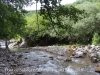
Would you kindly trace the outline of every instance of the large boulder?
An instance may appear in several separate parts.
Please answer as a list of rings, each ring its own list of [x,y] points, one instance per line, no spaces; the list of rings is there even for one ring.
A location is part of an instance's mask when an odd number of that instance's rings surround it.
[[[100,63],[98,63],[95,68],[95,72],[99,72],[100,74]]]
[[[71,57],[84,57],[85,53],[86,55],[86,50],[83,49],[83,47],[77,47],[77,49],[73,52]]]
[[[17,42],[16,43],[14,46],[18,46],[20,48],[25,48],[26,47],[26,43],[24,38],[22,38]]]
[[[23,48],[27,47],[27,45],[24,38],[22,38],[17,42],[13,42],[8,45],[9,49],[19,48]]]
[[[77,51],[73,53],[71,57],[79,58],[80,57],[84,57],[84,53],[81,51]]]
[[[20,48],[25,48],[27,45],[24,38],[21,39],[22,41],[19,45]]]

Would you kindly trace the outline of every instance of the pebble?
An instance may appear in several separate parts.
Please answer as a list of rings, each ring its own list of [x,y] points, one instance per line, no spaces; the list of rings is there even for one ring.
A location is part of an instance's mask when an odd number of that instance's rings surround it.
[[[22,73],[18,73],[20,72],[16,73],[16,75],[25,75]]]
[[[51,56],[50,58],[49,56],[50,60],[51,60],[55,59]]]
[[[25,51],[25,53],[29,53],[29,51]]]
[[[27,57],[23,59],[29,59]]]
[[[0,68],[0,73],[4,73],[5,72],[4,68]]]
[[[33,61],[38,61],[38,59],[34,59]]]
[[[12,67],[17,67],[17,64],[11,64]]]
[[[4,64],[0,64],[0,67],[6,67],[6,65]]]
[[[64,59],[64,62],[69,61],[71,61],[71,58],[68,58]]]
[[[0,73],[0,75],[4,75],[6,74]]]
[[[19,57],[17,58],[22,58],[23,55],[21,54],[17,56]]]
[[[29,66],[33,66],[33,64],[29,64]]]
[[[93,63],[97,63],[98,62],[97,58],[93,58],[91,60]]]
[[[100,74],[100,67],[96,67],[95,70],[95,72],[99,72]]]
[[[42,74],[42,72],[38,71],[37,74]]]
[[[84,53],[79,51],[78,52],[74,52],[71,57],[78,58],[80,57],[84,57]]]
[[[14,54],[12,54],[12,56],[17,56]]]

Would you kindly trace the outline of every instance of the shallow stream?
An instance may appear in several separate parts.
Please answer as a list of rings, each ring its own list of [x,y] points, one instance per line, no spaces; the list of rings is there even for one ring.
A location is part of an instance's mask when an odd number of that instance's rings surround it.
[[[21,56],[23,57],[19,58],[18,62],[19,60],[19,66],[18,66],[15,68],[13,69],[20,69],[24,74],[25,75],[100,75],[100,74],[95,72],[95,66],[94,68],[95,64],[93,62],[92,64],[90,60],[87,55],[85,58],[72,58],[72,61],[65,61],[62,59],[69,57],[70,55],[71,54],[66,54],[66,56],[61,56],[50,53],[42,50],[32,50],[30,51],[26,51],[16,52],[16,55],[23,55]]]

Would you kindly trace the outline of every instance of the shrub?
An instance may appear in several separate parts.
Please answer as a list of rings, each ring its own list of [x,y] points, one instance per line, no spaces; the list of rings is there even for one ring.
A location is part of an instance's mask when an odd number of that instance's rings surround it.
[[[100,43],[100,35],[97,34],[99,33],[94,33],[92,40],[92,44],[95,45],[99,45]]]

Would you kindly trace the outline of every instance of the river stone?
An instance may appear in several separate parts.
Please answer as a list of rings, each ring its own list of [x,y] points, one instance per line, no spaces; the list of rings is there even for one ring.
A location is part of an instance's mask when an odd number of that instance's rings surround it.
[[[49,57],[50,59],[51,60],[55,59],[51,56]]]
[[[73,58],[78,58],[80,57],[76,54],[69,57]]]
[[[17,58],[22,58],[23,55],[21,54],[17,56],[19,57]]]
[[[0,59],[0,63],[2,63],[2,60],[4,59]]]
[[[4,75],[6,74],[0,73],[0,75]]]
[[[42,72],[40,71],[36,72],[39,74],[42,74]]]
[[[5,73],[5,72],[4,68],[0,68],[0,73]]]
[[[65,63],[67,61],[71,61],[71,60],[70,56],[69,58],[64,59]]]
[[[98,58],[100,58],[100,50],[98,53],[97,51]]]
[[[41,56],[44,57],[48,57],[45,55]]]
[[[25,51],[25,53],[29,53],[29,51]]]
[[[97,63],[98,61],[98,59],[96,58],[92,58],[92,60],[90,60],[94,63]]]
[[[26,56],[24,59],[28,59]]]
[[[7,65],[3,64],[0,64],[0,67],[5,67]]]
[[[90,59],[92,59],[97,56],[96,55],[95,53],[90,53],[89,55]]]
[[[78,53],[77,51],[77,55],[80,57],[83,57],[84,55],[84,53],[80,51]]]
[[[11,64],[12,67],[17,67],[17,64]]]
[[[87,54],[87,51],[85,50],[84,49],[83,54]]]
[[[33,66],[33,64],[29,64],[29,66]]]
[[[17,56],[14,54],[12,54],[12,56]]]
[[[75,56],[76,54],[76,52],[74,52],[73,51],[72,56]]]
[[[80,51],[77,51],[73,53],[71,57],[79,58],[80,57],[84,57],[84,53]]]
[[[58,55],[56,59],[61,60],[63,60],[63,57],[59,56]]]
[[[25,75],[22,73],[18,73],[20,72],[16,73],[16,75]]]
[[[99,72],[100,74],[100,67],[96,67],[95,70],[95,72]]]
[[[38,59],[34,59],[33,61],[38,61]]]

